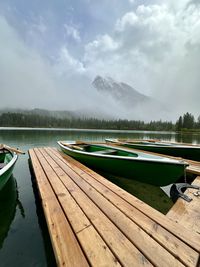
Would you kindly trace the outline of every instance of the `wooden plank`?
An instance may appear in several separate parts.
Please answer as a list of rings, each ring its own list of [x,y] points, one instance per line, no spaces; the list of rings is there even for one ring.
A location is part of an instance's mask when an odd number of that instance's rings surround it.
[[[192,165],[189,165],[186,169],[187,173],[195,174],[196,175],[200,175],[200,168]]]
[[[122,266],[117,259],[111,252],[111,251],[107,245],[103,240],[96,230],[93,226],[88,226],[90,227],[86,228],[78,233],[77,234],[78,237],[81,242],[84,251],[89,259],[91,265],[95,267],[97,266],[101,267],[106,266]]]
[[[113,221],[119,228],[132,242],[142,253],[156,265],[157,264],[160,266],[173,266],[174,264],[182,266],[180,262],[166,250],[150,236],[137,225],[132,221],[123,213],[89,184],[78,175],[71,169],[63,161],[58,158],[54,157],[54,158],[59,165],[74,181],[92,200],[106,215],[109,219]],[[163,263],[162,257],[166,258],[165,259],[165,263]]]
[[[63,183],[74,198],[78,204],[87,216],[96,229],[119,260],[119,261],[123,263],[123,266],[133,266],[133,261],[136,266],[152,266],[150,262],[146,258],[125,236],[104,214],[76,184],[64,171],[55,164],[50,157],[46,156],[46,160],[53,166],[55,171],[62,181]]]
[[[45,159],[42,154],[42,150],[40,149],[34,149],[35,152],[38,157],[40,162],[49,181],[54,191],[54,192],[58,199],[71,225],[72,224],[73,225],[73,229],[75,233],[81,231],[91,225],[90,221],[89,221],[75,201],[72,197],[71,195],[66,189],[62,182],[58,177],[54,171]]]
[[[33,171],[34,171],[39,190],[46,219],[55,255],[57,264],[59,266],[89,266],[87,261],[73,233],[69,224],[64,215],[48,181],[44,172],[42,168],[34,151],[31,149],[29,152],[31,159],[33,167]]]
[[[45,158],[45,151],[42,149],[34,149],[38,157],[53,188],[55,192],[59,199],[60,203],[65,211],[65,213],[71,223],[71,225],[76,233],[82,248],[84,251],[89,261],[92,266],[121,266],[106,244],[98,234],[85,215],[75,201],[71,196],[57,175],[49,164]]]
[[[191,202],[187,202],[183,199],[179,198],[174,205],[167,214],[167,218],[168,217],[175,221],[179,224],[199,234],[200,234],[200,196],[194,196],[193,193],[197,191],[196,189],[192,189],[188,188],[184,193],[193,199]],[[192,184],[200,186],[200,176],[198,176],[193,182]]]
[[[198,260],[199,254],[190,247],[183,242],[157,223],[149,218],[149,217],[145,215],[121,198],[108,188],[95,179],[91,176],[84,172],[75,164],[78,163],[74,161],[71,165],[67,162],[65,163],[68,165],[86,181],[103,195],[106,199],[112,203],[140,227],[145,231],[154,239],[164,247],[172,254],[178,259],[189,266],[195,266]],[[54,157],[50,150],[49,153],[54,159]]]
[[[158,211],[152,208],[145,203],[130,194],[109,181],[91,170],[85,166],[80,163],[77,163],[77,167],[78,165],[82,170],[91,175],[96,179],[112,190],[114,192],[137,209],[162,226],[177,237],[181,239],[181,240],[189,245],[193,248],[198,252],[200,252],[200,240],[199,236],[185,228],[180,228],[178,224],[162,214]],[[56,149],[51,149],[51,151],[55,150],[55,153],[59,153],[61,159],[66,160],[70,162],[74,162],[74,160],[66,155],[57,151]]]

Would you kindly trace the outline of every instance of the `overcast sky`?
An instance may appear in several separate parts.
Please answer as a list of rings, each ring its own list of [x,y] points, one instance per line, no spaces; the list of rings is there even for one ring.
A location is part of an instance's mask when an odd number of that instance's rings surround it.
[[[142,93],[154,97],[163,102],[168,104],[175,114],[180,114],[187,111],[191,112],[196,116],[200,114],[199,104],[200,96],[200,81],[199,77],[200,65],[200,6],[199,1],[179,0],[170,0],[166,1],[160,0],[79,0],[0,0],[0,108],[9,107],[63,109],[90,108],[91,104],[98,106],[102,100],[96,91],[89,85],[96,75],[110,76],[118,81],[126,82]]]

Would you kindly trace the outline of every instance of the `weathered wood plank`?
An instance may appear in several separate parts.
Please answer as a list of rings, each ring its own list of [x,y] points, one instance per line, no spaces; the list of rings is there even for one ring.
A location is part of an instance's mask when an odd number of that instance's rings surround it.
[[[200,196],[194,196],[193,193],[197,191],[196,189],[192,189],[188,188],[184,193],[193,199],[191,202],[187,202],[183,199],[179,198],[174,205],[167,214],[167,218],[168,217],[175,221],[179,224],[199,234],[200,234]],[[193,182],[192,184],[200,186],[200,176],[198,176]]]
[[[51,155],[54,159],[59,165],[74,181],[92,200],[106,215],[109,219],[113,221],[119,228],[132,242],[142,253],[156,265],[156,264],[164,266],[182,265],[174,256],[165,249],[149,235],[142,229],[131,220],[128,217],[109,201],[93,187],[84,180],[75,172],[60,159],[52,154]],[[165,258],[165,262],[163,262],[162,258]]]
[[[34,151],[31,149],[29,152],[31,159],[33,167],[33,171],[34,171],[40,194],[44,211],[48,226],[57,264],[59,266],[89,266],[87,261],[74,235],[68,222],[65,217],[61,208],[56,198],[50,185],[42,168]]]
[[[187,245],[168,231],[157,223],[145,215],[121,198],[108,188],[106,187],[98,181],[78,167],[76,160],[72,163],[66,162],[67,166],[68,165],[86,181],[97,190],[108,200],[112,203],[140,227],[145,231],[154,239],[158,242],[164,247],[172,254],[181,261],[189,266],[195,266],[198,260],[199,254],[193,250],[190,246]],[[53,158],[53,153],[46,149],[51,155]]]
[[[35,149],[35,152],[38,157],[40,162],[49,181],[53,189],[55,194],[59,200],[60,204],[68,218],[69,222],[73,225],[73,229],[75,233],[81,231],[85,228],[91,225],[90,221],[88,219],[77,204],[70,194],[66,189],[62,182],[56,174],[55,172],[49,164],[45,159],[42,154],[43,150],[41,149]]]
[[[84,212],[105,241],[116,256],[123,265],[124,266],[133,266],[133,261],[136,266],[151,266],[151,264],[145,257],[126,237],[104,214],[76,184],[62,169],[58,167],[58,165],[53,162],[50,157],[46,155],[46,160],[53,166],[55,171],[59,176],[63,183],[79,205]]]
[[[200,240],[199,236],[195,234],[187,229],[178,227],[178,224],[162,214],[156,210],[152,208],[145,203],[131,195],[127,192],[96,173],[80,163],[77,163],[77,166],[87,173],[92,176],[110,189],[118,195],[137,209],[162,226],[177,237],[181,239],[181,240],[189,245],[197,251],[200,252]],[[63,155],[65,154],[59,152],[55,149],[51,149],[52,153],[54,151],[59,154],[61,159],[65,160],[66,159],[70,162],[74,162],[74,160],[66,155]]]
[[[38,156],[48,178],[55,192],[59,199],[60,203],[62,207],[65,211],[65,213],[70,221],[72,227],[76,233],[82,248],[84,251],[89,261],[92,266],[121,266],[106,244],[98,234],[85,215],[66,189],[62,182],[52,168],[45,158],[45,151],[42,149],[35,149]]]

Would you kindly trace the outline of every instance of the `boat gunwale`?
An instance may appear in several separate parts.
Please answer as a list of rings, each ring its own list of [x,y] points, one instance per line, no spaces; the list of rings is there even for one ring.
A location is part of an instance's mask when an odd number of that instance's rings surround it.
[[[132,157],[124,156],[110,155],[94,153],[95,152],[80,151],[66,146],[61,143],[62,142],[69,142],[66,144],[73,145],[77,145],[76,143],[67,141],[57,141],[58,145],[64,149],[65,149],[69,151],[74,152],[78,154],[93,156],[103,158],[115,159],[122,160],[137,161],[141,161],[150,163],[167,164],[181,165],[186,167],[190,165],[185,161],[181,160],[179,160],[171,159],[163,157],[159,157],[162,159],[150,158]],[[134,153],[134,152],[124,149],[115,148],[113,149],[125,151],[129,153]],[[108,148],[112,148],[114,147],[110,146],[100,144],[100,146],[102,146]],[[142,152],[141,153],[137,151],[138,152],[134,154],[146,154]],[[97,145],[99,144],[94,144]]]
[[[5,167],[3,167],[0,171],[0,176],[1,176],[14,165],[17,160],[18,156],[15,152],[12,152],[14,153],[10,152],[12,155],[13,156],[11,160],[10,159],[9,163],[6,164]]]
[[[161,144],[163,143],[154,142],[142,141],[141,139],[141,143],[139,143],[132,141],[128,142],[120,141],[117,139],[106,139],[107,142],[115,143],[119,143],[123,145],[131,145],[138,146],[151,147],[164,148],[168,148],[168,147],[184,149],[185,148],[198,149],[196,150],[200,149],[200,146],[196,145],[185,145],[169,143],[169,145]]]

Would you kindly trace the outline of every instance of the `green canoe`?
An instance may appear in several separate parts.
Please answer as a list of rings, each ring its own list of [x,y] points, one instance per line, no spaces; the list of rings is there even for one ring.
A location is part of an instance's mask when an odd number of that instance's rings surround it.
[[[5,149],[0,149],[0,191],[3,188],[9,179],[12,173],[13,169],[18,157],[16,153],[14,152],[9,151]]]
[[[127,150],[121,149],[111,146],[99,144],[78,144],[72,141],[59,141],[58,143],[62,151],[68,155],[76,159],[82,163],[97,170],[103,171],[117,176],[125,177],[137,180],[146,183],[158,186],[164,186],[176,182],[179,178],[185,174],[185,169],[188,165],[186,162],[157,156],[153,156],[145,153],[135,151],[131,152]]]
[[[180,157],[197,161],[200,161],[200,146],[196,145],[181,144],[175,143],[165,142],[150,140],[125,140],[121,141],[117,139],[106,139],[106,141],[110,143],[114,143],[122,145],[125,147],[148,151],[157,153],[169,155],[177,157]]]

